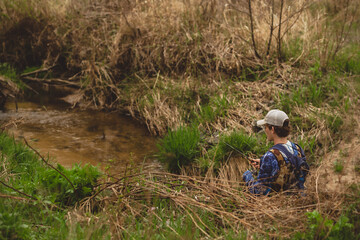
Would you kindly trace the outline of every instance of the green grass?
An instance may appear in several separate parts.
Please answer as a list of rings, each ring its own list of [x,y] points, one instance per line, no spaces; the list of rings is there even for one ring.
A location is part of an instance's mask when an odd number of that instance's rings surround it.
[[[334,170],[336,173],[340,173],[342,172],[344,168],[344,164],[343,161],[339,160],[336,160],[334,163]]]
[[[282,51],[283,56],[286,60],[287,61],[292,61],[299,57],[301,55],[303,48],[303,41],[301,38],[297,37],[298,38],[291,38],[288,42],[287,41],[285,46],[283,46]]]
[[[71,187],[70,183],[62,176],[57,172],[52,169],[48,169],[44,171],[40,172],[39,177],[41,183],[43,187],[52,193],[51,196],[50,201],[55,203],[60,206],[71,206],[75,204],[80,200],[86,197],[91,195],[97,180],[100,176],[98,169],[90,165],[86,165],[83,167],[76,165],[70,169],[66,169],[62,166],[58,164],[57,169],[70,179],[69,180],[74,184],[75,189]]]
[[[327,125],[334,135],[337,134],[341,134],[341,128],[344,124],[344,122],[341,116],[335,115],[326,115],[325,117]]]
[[[199,154],[200,152],[199,145],[200,147],[200,133],[198,129],[194,127],[188,127],[182,126],[177,129],[173,131],[169,131],[167,135],[162,139],[158,145],[159,153],[159,159],[166,164],[168,169],[172,172],[178,173],[182,167],[190,165]]]
[[[193,121],[201,123],[209,123],[214,122],[217,118],[222,117],[226,117],[227,113],[227,110],[234,104],[231,102],[229,102],[226,95],[222,96],[216,96],[218,95],[211,97],[207,104],[200,106],[199,113],[195,113],[194,115],[196,116],[194,120]]]
[[[10,64],[6,63],[0,63],[0,76],[4,76],[6,77],[16,84],[19,88],[24,89],[25,87],[25,86],[19,78],[19,77],[15,69]]]
[[[59,165],[57,167],[72,183],[76,189],[73,189],[68,181],[56,171],[43,163],[36,154],[21,143],[16,143],[13,138],[9,137],[4,133],[0,133],[0,138],[1,164],[0,171],[2,172],[0,188],[0,192],[8,197],[0,198],[0,239],[68,239],[71,226],[66,222],[65,216],[67,215],[66,206],[73,206],[85,197],[90,195],[93,191],[97,180],[100,176],[100,172],[94,167],[87,166],[83,167],[76,166],[71,169],[66,169]],[[96,235],[106,235],[107,230],[102,226],[94,228],[93,233]],[[81,232],[87,231],[85,225],[78,225],[74,234],[81,237]],[[28,201],[15,199],[17,197],[28,199]]]
[[[15,69],[11,67],[8,63],[0,63],[0,75],[2,75],[8,77],[10,79],[14,80],[18,78],[17,74]]]
[[[220,135],[217,143],[215,144],[206,143],[206,140],[202,138],[198,129],[194,127],[179,127],[178,129],[171,131],[162,139],[158,145],[158,156],[161,161],[165,163],[168,168],[171,172],[178,173],[182,167],[196,164],[204,173],[211,166],[217,169],[230,153],[247,155],[254,154],[259,156],[265,153],[270,146],[266,142],[266,138],[265,134],[256,136],[249,135],[242,131],[232,131],[232,132]]]
[[[328,104],[333,107],[347,110],[349,109],[348,94],[350,90],[349,87],[340,80],[340,75],[328,74],[325,76],[319,71],[314,70],[313,77],[314,79],[308,81],[304,83],[300,83],[290,89],[290,94],[279,92],[279,101],[278,106],[286,112],[291,114],[293,106],[306,107],[310,104],[316,107],[320,108]]]
[[[350,44],[344,48],[339,54],[337,54],[334,60],[330,62],[330,68],[331,68],[339,72],[350,75],[359,75],[360,73],[360,48],[358,44]]]
[[[249,135],[242,131],[232,131],[232,132],[225,134],[220,135],[218,143],[208,149],[207,153],[204,157],[200,162],[204,165],[209,165],[212,163],[214,164],[213,168],[217,169],[221,164],[229,155],[231,153],[238,155],[244,155],[249,156],[250,154],[261,155],[265,153],[268,149],[269,145],[265,144],[265,139],[263,135],[257,137]]]
[[[302,139],[298,139],[297,143],[303,148],[307,161],[309,164],[316,163],[316,156],[315,151],[317,148],[317,144],[316,137],[314,136],[308,136]]]

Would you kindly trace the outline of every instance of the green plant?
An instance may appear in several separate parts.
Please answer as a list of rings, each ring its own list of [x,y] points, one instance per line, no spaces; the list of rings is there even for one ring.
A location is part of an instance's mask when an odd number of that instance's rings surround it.
[[[345,240],[350,239],[356,239],[353,230],[353,224],[349,223],[349,218],[344,215],[340,216],[338,220],[335,222],[332,220],[322,216],[319,212],[315,210],[316,211],[306,213],[308,217],[308,231],[305,233],[300,233],[295,235],[295,239],[332,239],[336,240],[341,239]]]
[[[330,61],[330,67],[339,72],[343,72],[352,75],[360,74],[360,49],[358,45],[353,43],[351,44],[350,44],[335,56],[335,58]]]
[[[334,171],[338,173],[341,173],[342,172],[344,168],[344,164],[343,161],[339,160],[336,160],[334,163]]]
[[[310,66],[310,70],[315,80],[316,79],[321,79],[322,75],[323,77],[323,71],[322,73],[320,62],[316,62],[311,68]]]
[[[158,152],[159,159],[167,165],[168,169],[172,172],[178,173],[183,166],[187,166],[194,162],[195,158],[199,155],[200,151],[199,147],[200,141],[200,134],[199,130],[195,127],[190,127],[182,126],[173,131],[169,130],[167,135],[161,140],[158,145],[159,153]]]
[[[355,170],[359,175],[360,173],[360,157],[358,156],[355,161],[354,171]]]
[[[250,135],[249,135],[242,131],[233,131],[233,132],[221,135],[218,143],[210,148],[207,152],[205,158],[210,159],[214,164],[215,169],[219,167],[220,163],[225,160],[230,153],[245,155],[253,154],[257,154],[266,152],[265,148],[267,147],[258,142],[258,139]]]
[[[0,76],[4,76],[6,77],[17,85],[19,88],[24,89],[25,87],[24,83],[20,80],[18,75],[15,69],[10,64],[6,63],[0,63]]]
[[[201,123],[209,123],[213,122],[219,117],[225,117],[227,112],[228,108],[232,106],[232,102],[229,102],[226,94],[222,96],[217,96],[210,98],[207,104],[200,106],[198,114],[195,114],[197,118],[195,119],[197,120]]]
[[[0,213],[0,239],[23,239],[30,235],[31,231],[30,225],[25,223],[21,224],[18,224],[22,222],[22,221],[20,213],[16,211],[11,212],[7,211],[4,211]]]
[[[2,175],[0,179],[3,184],[0,184],[0,191],[3,196],[0,200],[0,239],[69,239],[69,235],[70,227],[65,220],[65,216],[69,211],[64,208],[81,200],[92,192],[99,176],[100,172],[97,168],[88,166],[82,167],[76,166],[71,169],[66,169],[60,166],[57,169],[67,176],[74,185],[75,191],[67,180],[56,171],[44,164],[34,152],[20,143],[16,143],[15,140],[3,132],[0,132],[0,158]],[[76,235],[80,237],[82,232],[89,232],[90,229],[97,236],[105,236],[108,231],[100,225],[87,230],[87,226],[79,226],[76,227]]]
[[[50,169],[43,171],[39,178],[41,179],[41,182],[44,187],[51,195],[46,197],[48,197],[55,203],[59,205],[73,205],[80,200],[84,199],[85,197],[90,196],[99,177],[100,173],[96,167],[90,165],[86,165],[82,167],[75,165],[72,169],[67,169],[58,164],[57,169],[65,175],[70,181],[74,185],[74,189],[67,180],[54,169]]]
[[[305,153],[307,161],[310,164],[315,162],[315,151],[318,143],[315,136],[309,136],[298,140],[298,144],[302,147]]]
[[[326,121],[327,125],[332,132],[334,134],[339,133],[341,127],[344,123],[343,119],[340,116],[336,115],[327,115],[326,117]]]
[[[12,80],[18,79],[17,73],[16,72],[14,68],[9,65],[11,64],[5,63],[0,63],[0,75],[6,76],[7,77]]]
[[[350,103],[348,97],[349,87],[341,81],[339,76],[330,73],[330,74],[318,76],[318,74],[313,75],[314,80],[311,80],[305,83],[300,83],[290,89],[291,94],[279,92],[278,101],[278,107],[283,110],[289,114],[291,114],[293,106],[303,107],[310,103],[316,107],[320,107],[326,104],[329,104],[333,107],[340,107],[340,109],[344,109],[347,112],[350,107]]]
[[[283,55],[286,60],[291,61],[301,56],[303,48],[304,41],[300,38],[299,37],[295,38],[291,38],[288,42],[287,41],[283,48]]]

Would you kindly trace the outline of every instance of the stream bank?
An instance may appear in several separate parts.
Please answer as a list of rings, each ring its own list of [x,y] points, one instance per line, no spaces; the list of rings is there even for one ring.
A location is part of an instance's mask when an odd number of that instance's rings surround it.
[[[7,101],[0,115],[0,125],[8,123],[7,132],[17,140],[21,141],[25,138],[31,146],[38,150],[44,157],[49,156],[52,162],[61,164],[66,167],[70,167],[75,164],[90,164],[95,166],[99,166],[102,170],[108,170],[112,173],[122,171],[131,165],[140,166],[151,169],[159,169],[160,165],[151,156],[156,150],[156,138],[150,134],[144,125],[142,125],[129,116],[116,112],[100,111],[96,110],[75,108],[60,99],[65,93],[53,92],[49,91],[46,93],[42,92],[38,94],[33,94],[17,101]],[[37,88],[36,92],[41,91]]]

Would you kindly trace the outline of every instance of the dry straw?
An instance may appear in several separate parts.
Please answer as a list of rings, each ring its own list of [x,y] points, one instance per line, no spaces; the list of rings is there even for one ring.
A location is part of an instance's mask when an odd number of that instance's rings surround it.
[[[233,169],[234,163],[224,167],[222,174],[217,177],[206,177],[183,175],[176,175],[165,172],[152,172],[133,174],[126,174],[120,178],[112,177],[115,181],[103,183],[96,194],[83,202],[80,209],[90,211],[95,208],[100,209],[110,215],[113,234],[121,236],[124,231],[129,227],[125,222],[128,217],[134,218],[138,217],[145,218],[153,216],[160,218],[155,211],[157,205],[152,205],[154,199],[168,199],[173,207],[181,215],[187,215],[192,219],[194,226],[200,230],[205,238],[222,238],[203,222],[199,214],[199,210],[207,212],[214,216],[214,220],[219,227],[238,233],[245,231],[249,234],[261,234],[272,237],[280,237],[285,238],[293,236],[294,232],[302,232],[306,230],[307,217],[305,213],[316,210],[330,218],[337,218],[341,213],[341,205],[344,200],[343,196],[326,192],[317,186],[317,172],[308,180],[306,196],[290,195],[283,193],[274,194],[269,197],[260,197],[248,193],[244,184],[239,178],[238,168]],[[169,228],[177,234],[175,229]],[[81,212],[81,217],[86,213]],[[238,174],[231,175],[235,172]]]

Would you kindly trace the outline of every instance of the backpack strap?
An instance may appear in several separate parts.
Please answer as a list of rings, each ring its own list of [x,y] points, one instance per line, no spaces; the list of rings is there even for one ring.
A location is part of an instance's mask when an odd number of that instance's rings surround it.
[[[272,187],[274,191],[286,190],[289,180],[289,172],[291,172],[291,166],[288,165],[290,164],[286,164],[285,160],[279,149],[273,148],[272,147],[269,151],[273,153],[276,158],[277,161],[279,166],[279,170],[277,174],[275,175],[275,179],[273,183],[272,182]]]
[[[285,154],[287,158],[287,159],[297,170],[300,167],[299,164],[296,160],[293,154],[289,152],[289,150],[282,144],[278,144],[274,146],[270,149],[276,149]],[[305,154],[303,154],[303,150],[296,144],[295,144],[297,152],[298,152],[298,156],[301,157],[305,156]]]
[[[274,191],[281,190],[286,190],[294,184],[299,181],[298,176],[303,176],[304,180],[306,175],[300,174],[302,166],[301,166],[305,161],[307,167],[305,160],[305,155],[302,149],[298,144],[292,143],[292,148],[297,151],[297,156],[290,152],[284,145],[280,144],[273,146],[270,150],[274,155],[278,161],[279,169],[274,181],[273,185]],[[282,153],[288,158],[286,162]],[[295,175],[291,174],[294,171]]]

